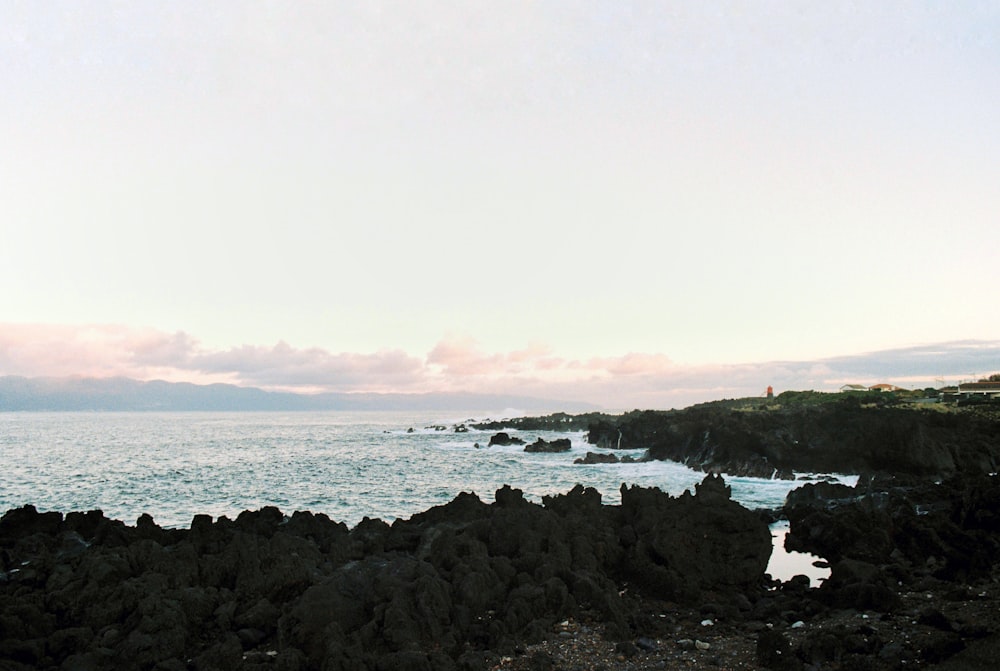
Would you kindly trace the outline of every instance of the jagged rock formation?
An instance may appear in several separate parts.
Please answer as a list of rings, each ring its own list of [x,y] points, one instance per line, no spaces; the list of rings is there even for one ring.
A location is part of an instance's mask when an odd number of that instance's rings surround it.
[[[526,441],[520,438],[511,436],[505,432],[499,432],[490,438],[488,446],[499,446],[524,445]]]
[[[835,563],[847,560],[882,566],[892,565],[900,577],[910,578],[915,573],[926,573],[943,580],[965,582],[987,577],[1000,554],[1000,484],[996,475],[955,476],[945,481],[880,477],[862,480],[855,488],[826,483],[808,484],[789,493],[784,509],[792,528],[785,541],[789,550],[811,552]]]
[[[589,616],[605,623],[610,633],[629,637],[636,622],[633,600],[643,595],[695,604],[712,592],[715,602],[749,605],[749,598],[762,591],[770,546],[769,529],[752,513],[731,500],[722,479],[709,476],[694,494],[672,497],[655,489],[623,488],[621,506],[603,506],[599,492],[578,486],[567,494],[545,498],[542,506],[526,501],[519,490],[503,487],[489,505],[471,493],[392,525],[367,518],[352,530],[320,514],[298,512],[287,518],[274,507],[243,513],[235,520],[197,515],[188,529],[162,529],[144,515],[133,528],[99,513],[39,513],[30,506],[7,512],[0,520],[0,656],[4,669],[184,669],[188,668],[373,669],[424,669],[489,668],[496,652],[510,654],[516,642],[538,641],[564,618]]]
[[[785,541],[786,549],[813,552],[831,561],[831,575],[819,589],[802,591],[800,609],[808,612],[873,611],[909,623],[895,643],[888,644],[875,635],[862,639],[845,627],[839,632],[829,627],[809,633],[795,646],[772,634],[759,640],[758,659],[772,659],[778,647],[785,661],[801,662],[854,658],[868,668],[898,668],[902,657],[920,666],[941,661],[962,652],[948,668],[992,668],[999,643],[995,605],[978,606],[975,600],[987,598],[1000,570],[1000,485],[997,475],[965,475],[939,481],[910,477],[867,477],[854,488],[826,483],[809,484],[788,494],[785,509],[792,527]],[[946,616],[944,611],[969,611],[975,616]]]

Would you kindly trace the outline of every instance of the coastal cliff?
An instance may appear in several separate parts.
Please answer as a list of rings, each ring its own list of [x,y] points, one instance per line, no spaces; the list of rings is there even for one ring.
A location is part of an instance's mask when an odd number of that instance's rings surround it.
[[[878,472],[924,476],[945,476],[957,473],[991,473],[1000,469],[1000,415],[981,410],[892,403],[889,398],[828,395],[784,394],[771,402],[758,399],[711,403],[674,411],[635,411],[616,417],[597,418],[588,424],[588,442],[607,449],[645,449],[649,459],[677,461],[697,470],[741,476],[792,478],[794,473],[861,473]]]

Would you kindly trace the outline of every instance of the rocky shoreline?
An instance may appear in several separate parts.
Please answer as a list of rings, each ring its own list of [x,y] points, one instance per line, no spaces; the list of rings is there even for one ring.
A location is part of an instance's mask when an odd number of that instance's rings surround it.
[[[786,392],[773,399],[742,399],[705,403],[681,410],[657,411],[634,411],[618,415],[592,413],[576,416],[560,414],[539,418],[518,418],[472,425],[481,430],[517,429],[527,431],[539,428],[586,431],[586,441],[598,447],[619,452],[642,452],[635,460],[670,460],[700,471],[747,477],[793,479],[796,473],[887,473],[931,477],[948,476],[957,473],[990,473],[1000,470],[1000,404],[992,403],[970,407],[902,401],[891,394],[829,394],[814,392]],[[588,463],[596,463],[601,459],[595,455]]]
[[[722,477],[710,475],[691,493],[674,498],[657,490],[623,486],[621,505],[602,505],[600,493],[580,487],[535,505],[507,486],[488,504],[471,493],[392,525],[368,518],[351,530],[323,515],[299,512],[287,517],[273,507],[244,513],[234,520],[196,516],[189,529],[162,529],[146,515],[131,527],[99,513],[40,513],[29,507],[8,511],[0,520],[0,669],[652,669],[656,668],[903,669],[960,659],[962,665],[942,668],[980,668],[967,661],[998,642],[1000,505],[996,476],[960,477],[944,482],[868,478],[853,488],[825,483],[808,484],[791,494],[785,508],[792,526],[785,545],[819,554],[832,562],[832,576],[817,588],[798,577],[782,583],[764,574],[771,548],[766,519],[732,501]]]
[[[732,500],[722,476],[710,472],[694,492],[674,497],[655,489],[622,486],[620,505],[604,505],[600,492],[579,487],[536,504],[506,485],[487,502],[470,493],[391,525],[368,517],[352,529],[321,514],[264,508],[229,519],[198,515],[186,529],[163,529],[145,514],[133,526],[90,512],[39,512],[29,505],[0,516],[0,670],[197,669],[359,670],[563,670],[718,669],[993,669],[1000,649],[1000,490],[996,468],[1000,434],[995,416],[834,403],[811,407],[788,405],[750,410],[723,404],[680,411],[587,417],[591,443],[625,449],[646,445],[648,453],[711,471],[736,470],[762,456],[770,470],[849,471],[848,465],[863,465],[856,487],[817,481],[791,491],[781,511],[750,511]],[[772,545],[768,524],[777,514],[790,520],[785,548],[815,553],[830,565],[830,577],[817,587],[802,575],[780,582],[765,573]],[[531,422],[579,428],[579,421],[562,415]],[[565,441],[535,442],[535,449],[563,450]]]

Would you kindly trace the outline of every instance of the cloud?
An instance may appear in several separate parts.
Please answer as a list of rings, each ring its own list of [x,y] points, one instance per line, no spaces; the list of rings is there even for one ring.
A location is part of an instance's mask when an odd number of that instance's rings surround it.
[[[831,369],[844,374],[868,378],[879,377],[904,377],[921,376],[928,378],[963,376],[971,378],[995,372],[1000,368],[1000,341],[960,340],[948,342],[922,345],[831,358],[824,361]]]
[[[133,341],[132,350],[132,359],[136,364],[161,367],[172,367],[184,369],[189,367],[189,363],[199,348],[199,342],[184,332],[168,333],[148,331],[138,337]]]
[[[1000,341],[976,341],[945,342],[807,361],[780,361],[699,365],[680,364],[661,354],[632,353],[617,357],[596,357],[588,360],[561,362],[562,379],[552,377],[518,381],[523,388],[549,397],[588,401],[618,409],[661,407],[680,407],[691,403],[722,398],[763,396],[769,385],[777,391],[811,389],[834,392],[845,383],[869,384],[888,382],[910,388],[936,387],[964,379],[974,379],[1000,370]],[[574,376],[565,378],[567,371]]]
[[[561,368],[566,364],[562,359],[552,356],[551,348],[541,344],[533,344],[523,349],[505,353],[486,353],[481,350],[477,342],[469,336],[452,336],[447,337],[438,343],[427,356],[427,364],[441,370],[445,377],[486,377],[508,375],[519,375],[535,371],[553,371]]]
[[[669,357],[661,354],[633,353],[617,357],[594,358],[582,363],[575,362],[569,365],[575,368],[603,372],[613,376],[662,375],[677,370],[675,366]]]
[[[465,376],[482,375],[497,371],[501,358],[496,356],[489,356],[480,352],[475,341],[468,337],[450,336],[437,344],[427,356],[427,363],[441,368],[445,375]]]
[[[593,403],[612,409],[678,407],[713,399],[763,395],[769,384],[778,392],[789,389],[837,390],[842,384],[887,382],[917,388],[967,380],[1000,371],[1000,341],[966,340],[929,344],[807,361],[782,361],[696,365],[677,363],[664,354],[632,352],[621,355],[574,359],[560,357],[544,344],[535,343],[511,352],[488,352],[471,337],[454,335],[442,339],[424,358],[393,348],[370,353],[334,352],[318,347],[298,348],[284,342],[266,346],[245,344],[224,349],[207,348],[190,334],[116,325],[79,325],[0,324],[0,375],[124,377],[205,383],[219,381],[264,388],[302,391],[405,392],[455,391],[514,394]]]
[[[252,346],[247,345],[222,351],[200,353],[191,360],[191,367],[206,373],[235,373],[243,383],[270,388],[290,388],[304,387],[327,391],[396,391],[411,390],[424,381],[424,367],[422,361],[399,350],[385,350],[370,354],[344,353],[334,354],[319,348],[297,349],[282,341],[272,347]]]
[[[168,351],[184,348],[180,341],[187,337],[182,334],[167,334],[150,329],[139,329],[117,325],[0,324],[0,373],[10,375],[39,376],[88,376],[101,377],[122,376],[148,378],[161,369],[184,369],[183,365],[178,366],[177,356],[168,356]]]
[[[275,389],[343,391],[390,391],[409,390],[424,381],[422,361],[399,350],[387,350],[369,354],[347,353],[335,354],[319,348],[298,349],[282,342],[272,346],[245,345],[221,350],[208,349],[192,336],[183,332],[172,333],[117,325],[87,325],[83,326],[0,324],[0,374],[9,375],[65,377],[70,376],[105,377],[121,376],[142,379],[186,380],[199,383],[224,382]]]

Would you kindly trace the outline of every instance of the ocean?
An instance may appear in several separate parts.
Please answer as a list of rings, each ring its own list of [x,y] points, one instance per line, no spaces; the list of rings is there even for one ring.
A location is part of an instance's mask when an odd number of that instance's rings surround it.
[[[132,524],[145,512],[163,527],[188,527],[195,513],[234,518],[242,511],[275,505],[288,515],[297,510],[321,512],[352,527],[368,516],[390,522],[450,501],[461,492],[474,492],[487,503],[505,483],[522,490],[528,499],[540,503],[542,496],[567,492],[578,483],[599,490],[606,504],[618,503],[621,484],[656,487],[675,496],[693,488],[705,475],[671,462],[577,465],[572,460],[599,449],[586,443],[583,432],[507,431],[528,441],[569,437],[573,446],[568,453],[532,454],[518,446],[486,447],[495,431],[456,431],[457,426],[485,418],[453,412],[448,416],[408,412],[300,412],[289,413],[215,412],[84,412],[0,412],[0,449],[5,465],[0,474],[0,512],[30,503],[41,511],[103,510],[105,515]],[[803,482],[726,477],[734,499],[750,508],[777,508],[789,490]],[[800,557],[801,571],[810,574],[808,557]]]

